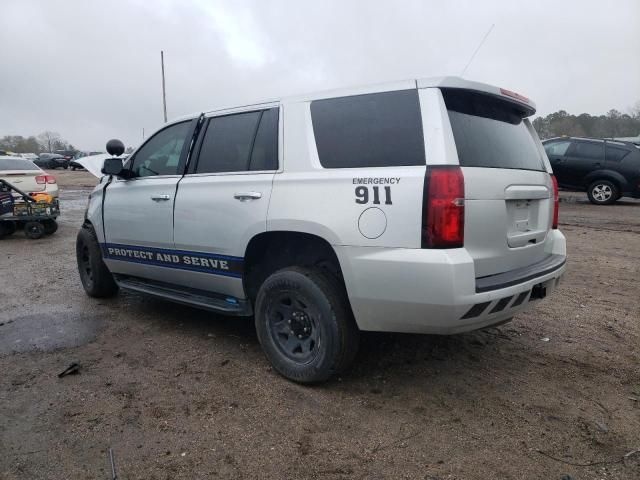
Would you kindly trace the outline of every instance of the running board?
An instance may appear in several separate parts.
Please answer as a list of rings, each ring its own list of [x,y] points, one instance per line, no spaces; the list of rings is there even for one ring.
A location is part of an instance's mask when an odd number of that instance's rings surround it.
[[[125,290],[133,291],[162,298],[174,302],[227,315],[244,316],[252,316],[252,311],[249,301],[237,299],[233,297],[185,287],[180,287],[162,282],[121,275],[114,275],[114,278],[119,287]]]

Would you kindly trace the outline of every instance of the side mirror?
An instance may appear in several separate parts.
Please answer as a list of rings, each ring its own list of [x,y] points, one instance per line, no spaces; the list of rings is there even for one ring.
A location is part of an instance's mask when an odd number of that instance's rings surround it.
[[[112,175],[116,176],[120,178],[128,179],[132,177],[131,171],[123,168],[123,164],[122,159],[118,158],[107,158],[104,162],[101,172],[106,175]]]

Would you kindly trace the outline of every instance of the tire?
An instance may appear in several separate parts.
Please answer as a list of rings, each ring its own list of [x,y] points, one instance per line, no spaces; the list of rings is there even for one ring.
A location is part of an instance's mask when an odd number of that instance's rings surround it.
[[[44,227],[44,231],[45,235],[50,235],[56,232],[58,228],[58,225],[55,219],[48,219],[48,220],[44,220],[42,223]]]
[[[15,221],[0,221],[0,238],[11,235],[17,230],[17,225]]]
[[[589,185],[587,192],[590,202],[597,205],[609,205],[616,202],[620,195],[619,188],[613,182],[606,180],[598,180]]]
[[[92,297],[103,298],[114,296],[118,292],[118,287],[114,280],[112,275],[103,261],[100,247],[93,229],[89,227],[82,227],[77,235],[76,246],[76,253],[78,269],[82,285],[88,295]]]
[[[27,238],[32,239],[38,239],[44,236],[45,232],[45,228],[43,224],[39,222],[35,221],[27,221],[24,226],[24,232]]]
[[[316,383],[324,381],[349,367],[354,359],[359,343],[359,331],[354,321],[344,286],[324,272],[311,268],[289,267],[271,274],[260,287],[255,304],[255,323],[257,335],[267,359],[282,376],[299,383]]]

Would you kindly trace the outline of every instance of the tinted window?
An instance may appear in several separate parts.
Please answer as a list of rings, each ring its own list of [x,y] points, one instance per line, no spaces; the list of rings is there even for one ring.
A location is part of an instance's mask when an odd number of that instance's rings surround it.
[[[478,167],[535,170],[544,171],[544,165],[535,141],[524,122],[523,117],[525,113],[512,104],[487,95],[455,89],[444,89],[443,94],[454,136],[460,165],[468,167]]]
[[[195,173],[231,172],[244,171],[248,170],[251,151],[252,146],[260,118],[262,112],[251,112],[212,118],[209,122],[202,143]]]
[[[406,90],[313,101],[311,105],[312,120],[320,163],[324,168],[344,168],[425,165],[424,143],[417,90]]]
[[[161,131],[156,134],[136,152],[131,169],[137,177],[143,177],[159,175],[176,175],[178,172],[178,166],[183,147],[185,143],[190,126],[190,122],[183,122],[171,126]]]
[[[34,163],[28,160],[24,159],[0,159],[0,170],[40,170]]]
[[[249,169],[254,171],[267,170],[276,170],[278,167],[278,108],[273,108],[262,113],[262,115],[252,151]]]
[[[607,161],[619,162],[629,154],[630,150],[620,147],[615,146],[607,144],[606,147],[606,157]]]
[[[574,141],[568,155],[590,160],[594,159],[601,160],[604,155],[604,142],[596,142]]]
[[[558,142],[547,143],[543,145],[548,156],[564,156],[571,143],[570,141],[556,141]]]

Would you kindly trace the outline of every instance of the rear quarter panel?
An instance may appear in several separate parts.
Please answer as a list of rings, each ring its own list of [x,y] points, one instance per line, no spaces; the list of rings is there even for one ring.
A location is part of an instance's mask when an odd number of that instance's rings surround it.
[[[284,126],[284,171],[275,175],[267,223],[267,231],[298,231],[318,235],[333,245],[377,246],[415,248],[420,248],[421,210],[425,166],[401,167],[324,169],[319,161],[311,119],[310,102],[304,101],[283,104]],[[367,192],[367,202],[362,202],[363,187]],[[375,198],[374,187],[378,187],[378,204]],[[384,187],[389,187],[390,199]],[[360,198],[355,194],[359,186]]]

